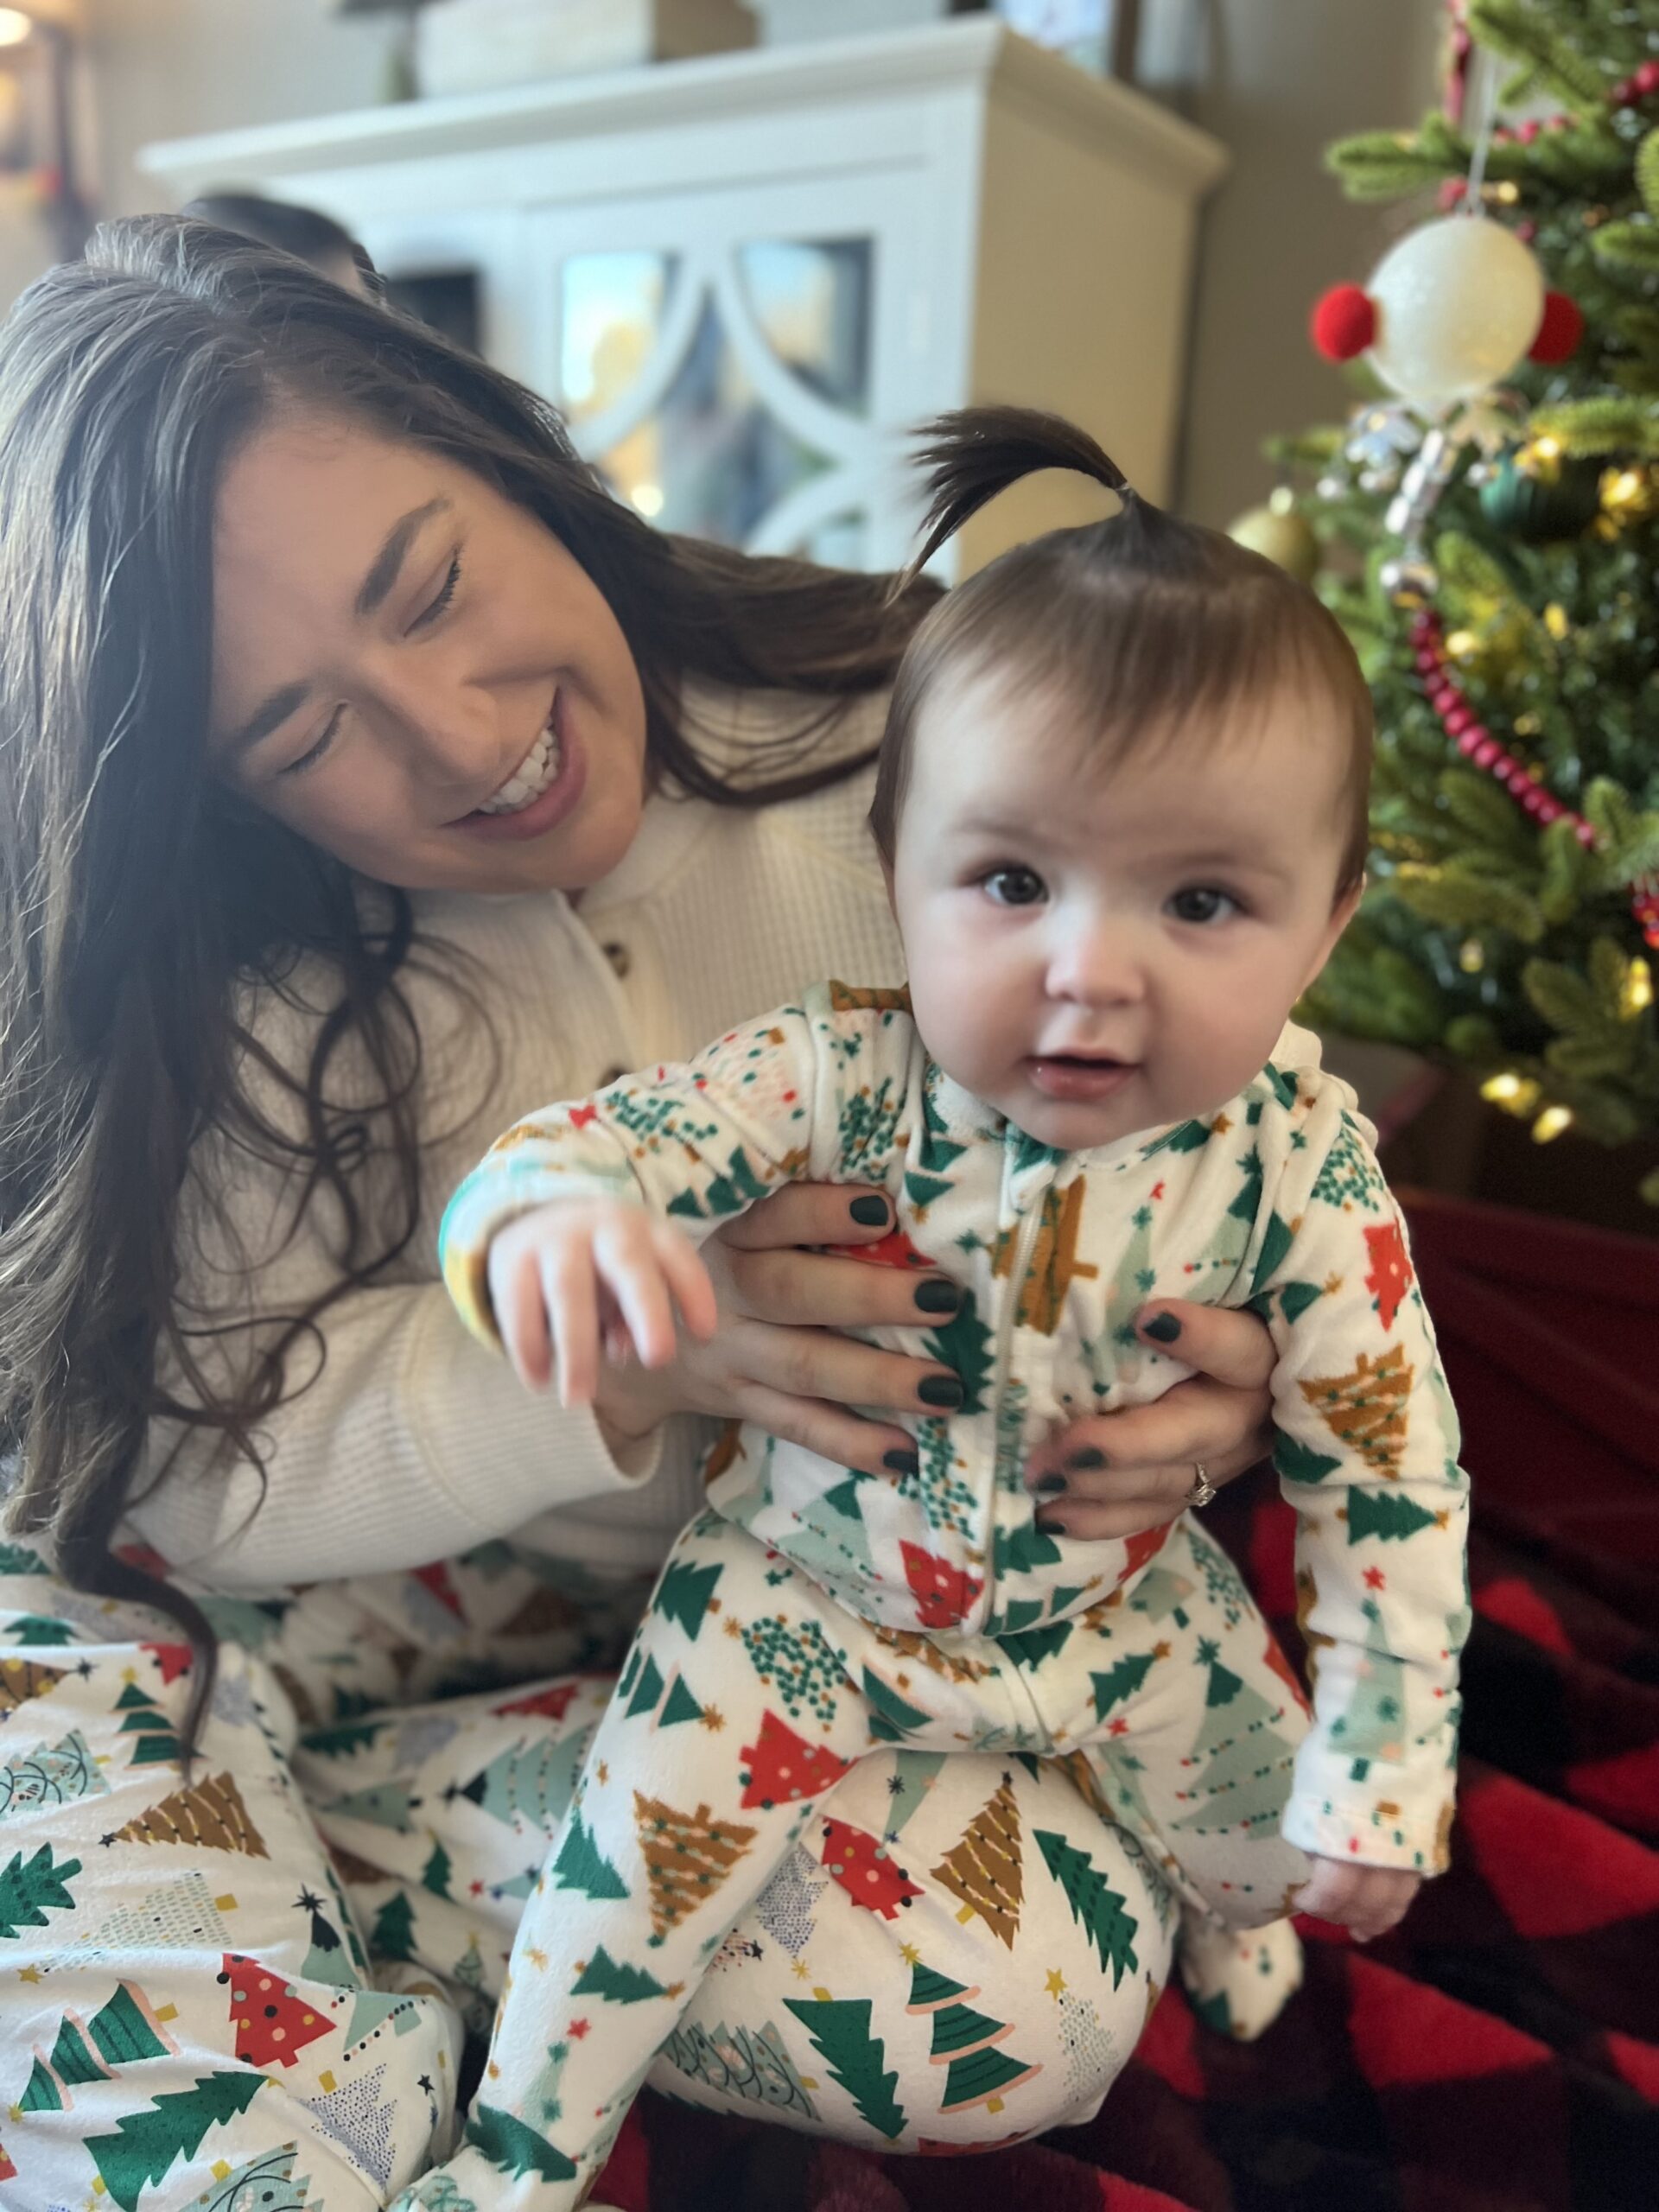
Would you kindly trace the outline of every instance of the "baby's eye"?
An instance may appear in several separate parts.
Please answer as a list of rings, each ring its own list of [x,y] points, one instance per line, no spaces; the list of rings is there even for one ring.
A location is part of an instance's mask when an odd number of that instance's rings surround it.
[[[1178,890],[1166,903],[1166,909],[1178,921],[1199,926],[1213,925],[1243,911],[1238,900],[1229,893],[1213,887],[1194,886]]]
[[[995,902],[1007,906],[1020,906],[1038,903],[1046,896],[1046,886],[1034,871],[1024,867],[1014,866],[999,868],[982,879],[982,887]]]

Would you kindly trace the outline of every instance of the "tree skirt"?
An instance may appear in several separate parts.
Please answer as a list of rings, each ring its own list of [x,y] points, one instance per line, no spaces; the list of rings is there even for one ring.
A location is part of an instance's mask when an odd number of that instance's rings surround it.
[[[1461,1411],[1476,1499],[1460,1809],[1451,1872],[1427,1886],[1401,1930],[1363,1949],[1325,1924],[1304,1921],[1307,1983],[1277,2024],[1255,2045],[1236,2045],[1198,2024],[1178,1986],[1166,1992],[1135,2056],[1092,2124],[976,2159],[885,2158],[642,2097],[594,2195],[632,2212],[1654,2212],[1659,2190],[1659,1249],[1600,1232],[1427,1196],[1409,1202],[1416,1255]],[[1205,1518],[1238,1561],[1293,1650],[1289,1513],[1267,1484],[1249,1479],[1225,1491]]]

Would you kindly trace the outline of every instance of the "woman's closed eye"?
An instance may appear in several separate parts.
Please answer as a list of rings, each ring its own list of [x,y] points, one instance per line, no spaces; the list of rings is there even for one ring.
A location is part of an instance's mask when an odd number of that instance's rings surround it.
[[[428,627],[440,618],[451,604],[461,579],[462,564],[457,553],[451,560],[442,584],[434,596],[409,625],[409,634],[414,634]]]
[[[1242,901],[1236,895],[1215,886],[1195,885],[1185,887],[1173,894],[1166,902],[1166,911],[1178,921],[1201,927],[1211,926],[1246,912]]]
[[[321,735],[306,752],[278,771],[279,778],[290,778],[301,775],[317,765],[331,748],[337,735],[345,710],[344,706],[340,705],[335,708]]]
[[[1046,888],[1041,878],[1033,870],[1022,865],[1014,864],[996,868],[980,877],[981,887],[995,903],[1008,906],[1020,906],[1037,904],[1046,896]]]

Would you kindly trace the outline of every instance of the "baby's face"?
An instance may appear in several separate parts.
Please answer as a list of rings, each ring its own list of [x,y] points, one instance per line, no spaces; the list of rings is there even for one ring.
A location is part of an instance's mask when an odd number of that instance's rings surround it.
[[[893,892],[918,1027],[931,1054],[954,1079],[1040,1141],[1081,1151],[1216,1109],[1261,1070],[1295,1000],[1321,967],[1352,911],[1353,897],[1332,902],[1344,834],[1339,797],[1346,761],[1326,697],[1288,692],[1231,725],[1181,733],[1114,770],[1093,768],[1071,741],[1046,733],[1053,718],[1036,695],[1015,697],[978,681],[938,690],[922,709],[894,855]]]

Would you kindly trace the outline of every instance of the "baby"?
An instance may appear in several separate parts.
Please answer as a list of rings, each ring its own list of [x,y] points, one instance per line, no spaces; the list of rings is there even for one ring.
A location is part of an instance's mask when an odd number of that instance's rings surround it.
[[[878,1745],[1058,1758],[1192,1916],[1230,1930],[1302,1908],[1375,1935],[1446,1861],[1466,1586],[1456,1423],[1395,1211],[1346,1086],[1320,1071],[1316,1040],[1285,1022],[1356,907],[1365,853],[1371,708],[1352,650],[1314,596],[1254,555],[1142,502],[1086,436],[1051,418],[986,410],[937,426],[925,560],[991,495],[1037,468],[1077,468],[1120,493],[1119,515],[1015,548],[943,599],[917,632],[895,684],[871,817],[908,964],[906,991],[821,985],[676,1067],[658,1067],[509,1131],[454,1198],[443,1230],[445,1275],[467,1323],[542,1388],[555,1350],[566,1402],[590,1397],[602,1351],[620,1328],[647,1363],[672,1357],[677,1319],[706,1337],[717,1317],[697,1241],[791,1178],[876,1184],[896,1210],[890,1257],[949,1273],[961,1304],[928,1346],[961,1380],[959,1407],[914,1422],[916,1460],[893,1480],[856,1474],[751,1427],[729,1430],[707,1465],[708,1506],[671,1554],[520,1935],[553,2008],[579,1993],[588,2032],[567,2056],[556,2106],[537,2101],[536,2052],[498,2050],[461,2164],[531,2175],[536,2204],[572,2204],[712,1953],[811,1821],[814,1801]],[[1297,1578],[1316,1694],[1311,1729],[1286,1662],[1191,1517],[1123,1542],[1080,1542],[1052,1532],[1023,1478],[1032,1449],[1077,1417],[1158,1397],[1186,1371],[1133,1328],[1146,1300],[1170,1295],[1253,1309],[1274,1333],[1277,1473],[1298,1516]],[[1127,1950],[1062,1838],[1039,1833],[1025,1868],[988,1807],[987,1848],[963,1855],[955,1885],[993,1943],[1043,1867],[1115,1974]],[[823,1862],[892,1916],[911,1886],[879,1842],[830,1821]]]

